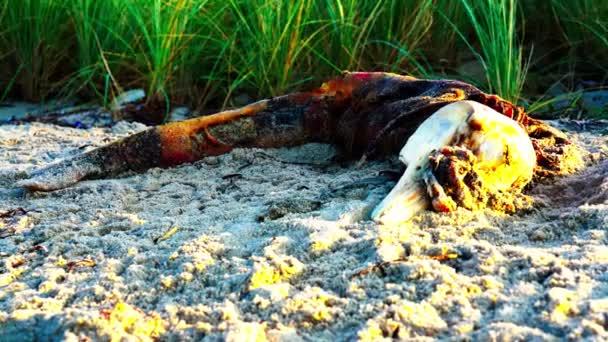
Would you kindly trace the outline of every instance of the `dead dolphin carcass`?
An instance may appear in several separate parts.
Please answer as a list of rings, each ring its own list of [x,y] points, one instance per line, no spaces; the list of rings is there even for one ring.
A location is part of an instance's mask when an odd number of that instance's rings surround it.
[[[157,126],[102,147],[53,164],[33,172],[27,178],[17,182],[16,186],[36,191],[50,191],[70,186],[83,179],[110,177],[127,170],[140,171],[157,166],[167,167],[229,152],[235,147],[277,147],[292,146],[310,142],[330,143],[339,147],[345,157],[364,160],[398,153],[407,139],[436,112],[451,104],[470,101],[493,109],[514,125],[519,125],[532,142],[536,156],[535,175],[553,175],[568,172],[562,157],[570,144],[563,133],[541,121],[529,117],[523,109],[495,95],[487,94],[472,85],[454,80],[430,80],[379,72],[353,72],[324,83],[320,88],[307,92],[290,94],[260,101],[244,107],[183,121]],[[451,185],[458,177],[438,172],[432,173],[421,174],[432,191],[438,191],[437,200],[432,200],[433,208],[441,210],[450,203],[440,199],[440,190],[463,189],[462,183]],[[459,157],[461,166],[474,156],[478,160],[480,156],[462,151],[436,151],[429,161],[447,170]],[[465,190],[462,196],[450,196],[466,207]],[[462,123],[464,119],[455,114],[451,121]],[[454,106],[477,107],[468,102]],[[476,171],[468,174],[483,175],[477,166]]]

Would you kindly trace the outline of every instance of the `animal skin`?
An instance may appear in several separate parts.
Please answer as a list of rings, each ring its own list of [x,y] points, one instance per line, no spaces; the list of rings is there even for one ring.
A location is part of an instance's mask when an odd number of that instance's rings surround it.
[[[467,100],[483,104],[519,123],[526,131],[533,143],[537,157],[535,175],[540,176],[555,175],[565,172],[561,162],[564,149],[569,143],[564,134],[541,121],[529,117],[523,109],[495,95],[486,94],[470,84],[454,80],[429,80],[379,72],[354,72],[326,82],[319,88],[309,92],[295,93],[263,100],[241,108],[183,121],[157,126],[102,147],[54,164],[33,172],[29,178],[18,182],[17,186],[37,191],[50,191],[67,187],[85,179],[109,177],[128,170],[139,171],[158,166],[168,167],[226,153],[236,147],[285,147],[311,142],[331,143],[337,146],[345,158],[365,160],[398,153],[406,140],[431,114],[451,103]]]

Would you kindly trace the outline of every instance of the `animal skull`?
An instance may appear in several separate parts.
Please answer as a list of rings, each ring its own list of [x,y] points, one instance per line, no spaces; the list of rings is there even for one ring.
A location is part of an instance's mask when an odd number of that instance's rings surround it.
[[[375,221],[385,224],[393,224],[409,220],[416,212],[432,207],[438,211],[452,211],[459,205],[471,209],[481,208],[492,194],[509,192],[518,193],[532,178],[536,162],[536,154],[528,134],[518,123],[486,106],[473,101],[462,101],[445,106],[436,112],[420,125],[414,134],[410,137],[400,153],[400,160],[407,165],[407,169],[397,184],[381,203],[373,210],[372,217]]]

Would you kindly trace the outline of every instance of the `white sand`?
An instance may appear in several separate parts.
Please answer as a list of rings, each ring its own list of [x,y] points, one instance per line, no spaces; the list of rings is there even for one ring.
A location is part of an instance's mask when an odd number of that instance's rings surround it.
[[[608,139],[605,125],[593,128],[591,133],[572,133],[574,140],[590,151],[595,163],[578,174],[535,186],[530,192],[536,202],[535,208],[510,216],[493,212],[458,211],[449,215],[424,212],[404,226],[383,227],[368,221],[368,214],[393,185],[378,172],[396,168],[394,163],[369,162],[362,170],[330,162],[332,149],[321,144],[286,150],[237,149],[230,154],[171,169],[157,169],[113,179],[85,181],[67,189],[49,193],[25,193],[10,188],[23,172],[142,129],[141,125],[121,123],[112,130],[97,129],[81,130],[38,124],[0,126],[0,213],[24,208],[0,220],[0,341],[109,339],[122,337],[169,340],[198,339],[241,341],[250,340],[377,340],[382,337],[495,340],[608,339]]]

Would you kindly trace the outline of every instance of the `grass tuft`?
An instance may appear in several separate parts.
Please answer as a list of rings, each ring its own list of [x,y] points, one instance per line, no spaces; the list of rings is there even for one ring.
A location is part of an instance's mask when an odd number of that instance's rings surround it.
[[[64,71],[62,65],[68,53],[64,43],[65,29],[67,18],[66,14],[63,10],[64,2],[60,0],[56,1],[48,0],[24,0],[17,2],[4,2],[1,19],[3,31],[1,43],[3,47],[0,53],[4,67],[4,79],[14,80],[14,84],[25,99],[45,99],[52,91],[53,85],[61,78]]]
[[[601,0],[552,0],[548,2],[518,2],[514,0],[381,0],[375,1],[341,0],[21,0],[1,2],[0,9],[0,96],[39,101],[54,97],[74,97],[107,103],[121,91],[136,88],[146,89],[150,101],[169,104],[187,104],[204,111],[215,110],[253,100],[306,88],[345,70],[379,70],[425,77],[452,77],[463,78],[512,101],[545,93],[549,86],[566,75],[605,84],[608,74],[605,61],[608,56],[608,2]],[[472,54],[479,62],[479,72],[469,73],[460,67],[469,62]],[[541,63],[528,65],[531,50]]]
[[[481,0],[477,1],[461,0],[465,12],[477,41],[479,48],[475,48],[472,42],[467,41],[461,29],[456,28],[466,44],[473,52],[483,67],[486,79],[486,84],[489,91],[500,95],[506,99],[516,103],[520,98],[527,71],[527,66],[523,59],[523,49],[517,39],[517,4],[515,0]]]

